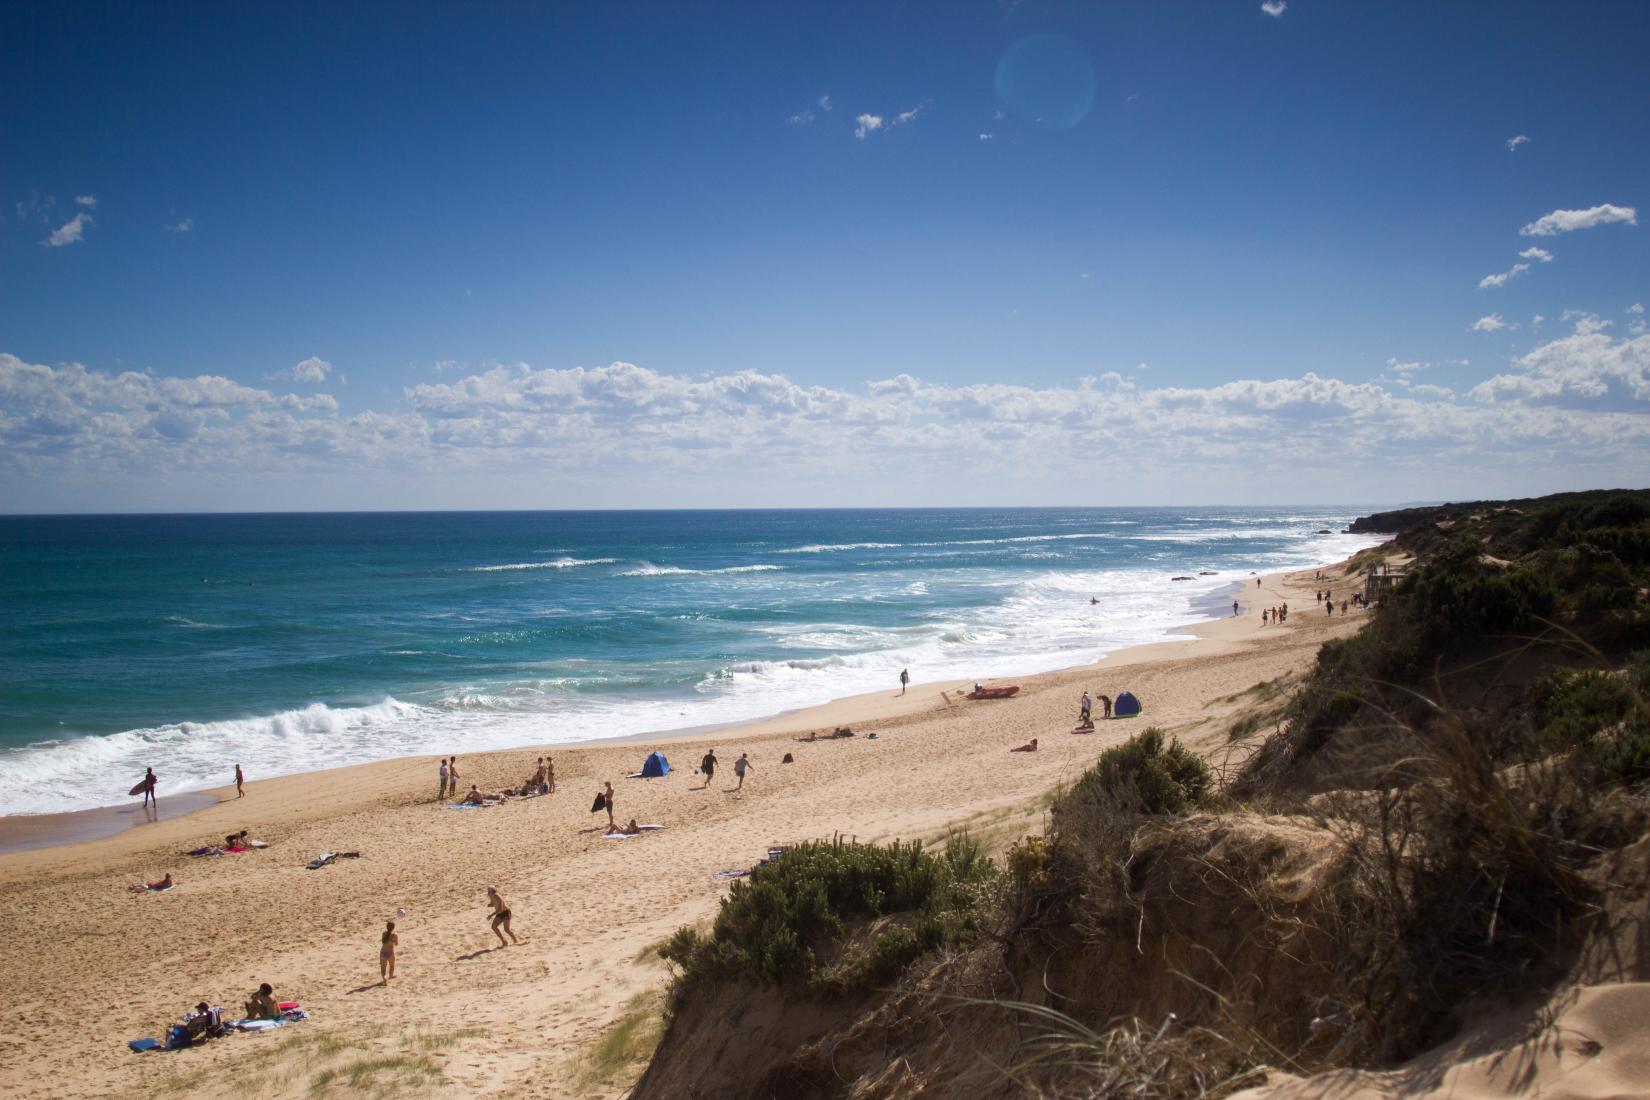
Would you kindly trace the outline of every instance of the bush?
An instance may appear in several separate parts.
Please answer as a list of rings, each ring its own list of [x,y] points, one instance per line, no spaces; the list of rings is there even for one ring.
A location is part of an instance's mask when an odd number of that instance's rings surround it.
[[[782,984],[800,981],[822,989],[860,988],[886,981],[925,951],[966,942],[977,933],[994,902],[997,869],[966,834],[952,834],[940,855],[925,852],[919,842],[872,845],[835,840],[802,844],[732,886],[708,938],[682,928],[660,949],[660,955],[680,968],[677,994],[702,980],[726,977]],[[909,915],[911,920],[881,932],[863,954],[841,960],[827,975],[820,961],[849,936],[852,925],[895,915]]]
[[[1152,726],[1124,743],[1105,751],[1093,768],[1081,776],[1063,803],[1100,802],[1126,813],[1146,815],[1179,814],[1206,801],[1213,787],[1213,778],[1207,762],[1174,740],[1165,745],[1163,731]]]
[[[1596,670],[1559,669],[1548,675],[1537,690],[1538,740],[1542,751],[1574,751],[1578,762],[1596,769],[1607,780],[1632,784],[1650,779],[1650,654],[1640,653],[1622,675]]]

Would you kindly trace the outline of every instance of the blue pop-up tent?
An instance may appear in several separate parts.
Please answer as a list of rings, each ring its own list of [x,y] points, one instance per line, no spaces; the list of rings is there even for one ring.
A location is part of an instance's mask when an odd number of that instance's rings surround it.
[[[642,778],[650,778],[663,777],[672,771],[667,759],[662,752],[654,751],[648,757],[640,774]]]
[[[1125,691],[1119,694],[1114,702],[1113,711],[1114,717],[1128,717],[1139,716],[1142,712],[1142,706],[1138,699],[1130,692]]]

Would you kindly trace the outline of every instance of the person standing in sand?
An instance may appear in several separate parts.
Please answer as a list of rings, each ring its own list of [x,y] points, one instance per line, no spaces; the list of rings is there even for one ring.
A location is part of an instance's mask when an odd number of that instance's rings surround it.
[[[244,788],[243,790],[244,776],[240,763],[235,763],[235,785],[237,792],[237,798],[244,797]]]
[[[706,777],[701,789],[709,788],[718,762],[712,747],[701,760],[700,768]]]
[[[158,811],[158,798],[156,794],[156,789],[158,778],[151,767],[146,769],[143,785],[144,808],[149,808],[152,802],[154,809]]]
[[[739,781],[734,790],[741,789],[747,773],[754,770],[754,765],[748,760],[748,753],[742,753],[735,763],[734,769]]]
[[[547,793],[551,794],[555,793],[556,787],[555,774],[553,760],[549,755],[545,756]]]
[[[446,758],[440,758],[438,801],[445,801],[449,790],[450,779],[448,762]]]
[[[909,682],[909,674],[908,669],[902,669],[900,676],[900,681],[902,688],[900,693],[903,697],[907,690]]]
[[[505,933],[509,935],[510,941],[516,943],[520,942],[511,929],[511,911],[508,905],[498,892],[496,886],[488,885],[487,890],[488,900],[493,912],[490,922],[492,929],[498,937],[502,946],[508,946],[505,940]]]
[[[386,922],[386,927],[381,936],[381,944],[379,958],[382,984],[386,985],[395,975],[396,949],[398,945],[398,935],[395,931],[395,922],[391,920]]]
[[[604,804],[609,820],[609,826],[610,830],[615,824],[614,813],[614,791],[611,782],[605,782]]]
[[[449,758],[449,789],[450,793],[456,793],[460,779],[460,773],[456,763],[456,755]]]
[[[1080,703],[1080,711],[1078,723],[1080,727],[1084,727],[1093,725],[1092,714],[1092,699],[1089,692],[1085,690],[1082,695]]]

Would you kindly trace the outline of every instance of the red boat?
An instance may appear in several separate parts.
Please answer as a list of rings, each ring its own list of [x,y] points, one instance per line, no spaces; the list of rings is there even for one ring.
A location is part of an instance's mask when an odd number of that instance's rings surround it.
[[[977,687],[965,697],[971,699],[998,699],[1012,697],[1020,690],[1018,685],[1002,687]]]

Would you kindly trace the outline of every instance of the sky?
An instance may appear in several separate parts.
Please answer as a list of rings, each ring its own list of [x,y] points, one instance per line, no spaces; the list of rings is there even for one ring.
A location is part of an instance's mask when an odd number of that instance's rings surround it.
[[[1369,503],[1507,496],[1650,482],[1650,4],[1297,0],[873,3],[53,4],[16,0],[0,8],[0,512],[654,507]]]

